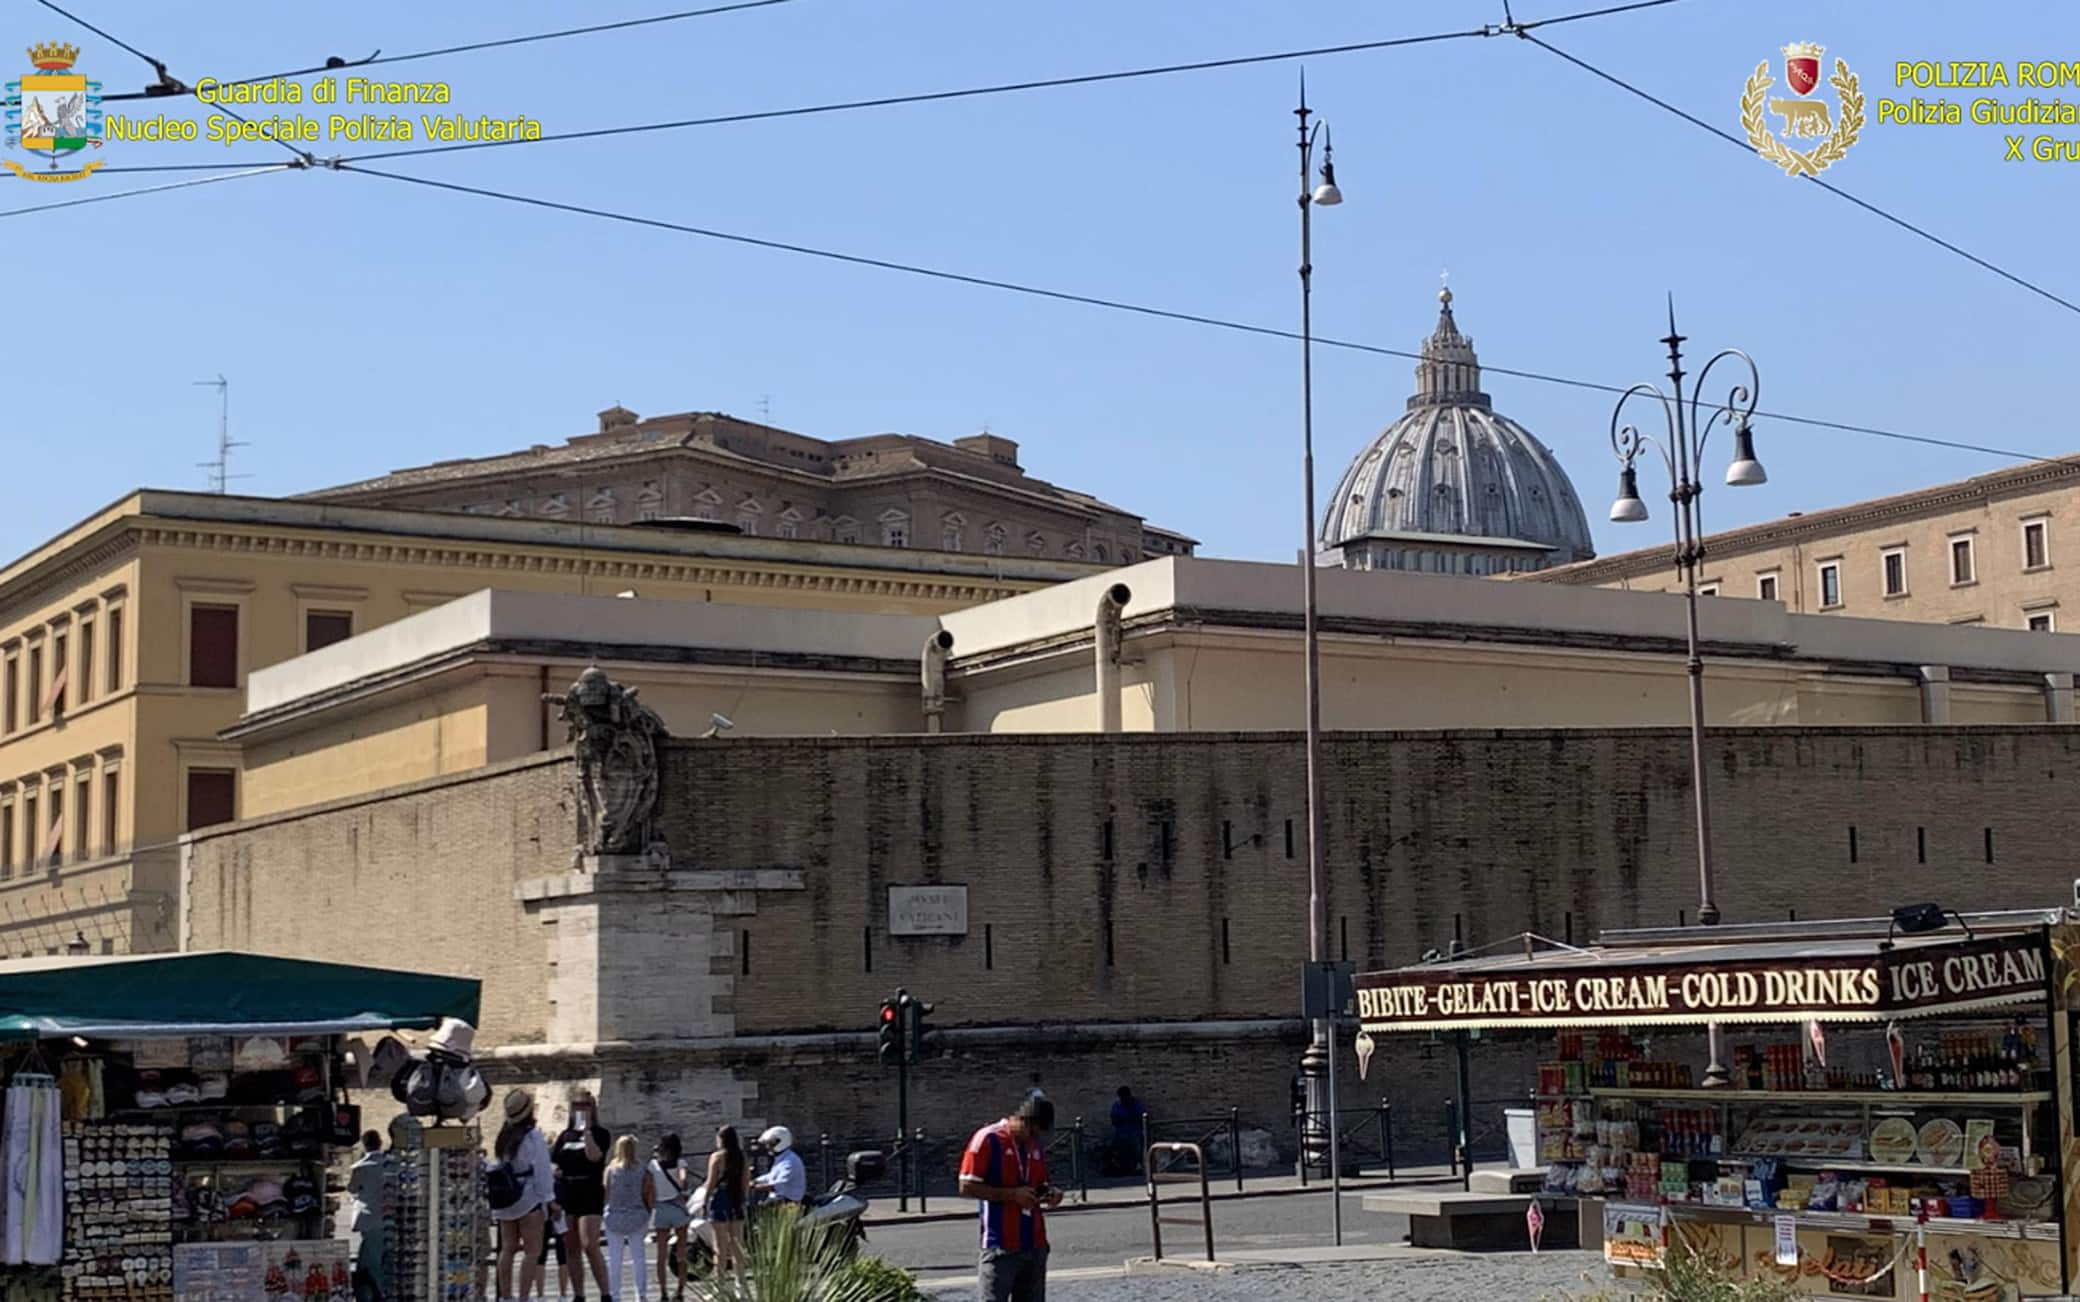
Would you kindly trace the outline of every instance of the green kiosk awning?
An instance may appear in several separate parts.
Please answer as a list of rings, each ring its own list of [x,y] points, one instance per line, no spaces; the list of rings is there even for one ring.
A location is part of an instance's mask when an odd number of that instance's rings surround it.
[[[314,1034],[431,1027],[447,1016],[476,1024],[479,1013],[479,980],[227,951],[120,957],[43,958],[0,963],[0,1041],[80,1036],[105,1039],[185,1035]]]

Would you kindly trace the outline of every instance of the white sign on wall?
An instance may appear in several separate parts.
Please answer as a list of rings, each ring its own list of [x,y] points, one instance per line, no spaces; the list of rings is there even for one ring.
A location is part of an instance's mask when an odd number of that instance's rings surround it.
[[[967,887],[963,885],[901,885],[888,887],[888,928],[891,936],[927,936],[940,935],[965,936],[968,931],[968,914]]]

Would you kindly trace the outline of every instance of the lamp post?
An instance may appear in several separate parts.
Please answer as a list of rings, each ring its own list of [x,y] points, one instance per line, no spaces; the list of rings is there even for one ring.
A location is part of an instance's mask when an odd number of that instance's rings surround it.
[[[1343,200],[1334,178],[1331,138],[1324,120],[1310,124],[1302,72],[1298,122],[1302,366],[1304,525],[1301,563],[1303,587],[1305,684],[1305,772],[1309,895],[1307,951],[1311,968],[1324,962],[1325,913],[1323,900],[1319,769],[1320,705],[1315,548],[1316,517],[1312,436],[1311,313],[1311,213],[1314,206],[1333,207]],[[1300,1066],[1304,1087],[1300,1161],[1304,1166],[1326,1154],[1332,1188],[1331,1204],[1334,1243],[1342,1245],[1339,1145],[1337,1141],[1334,1026],[1331,1017],[1316,1018]],[[1313,185],[1313,145],[1318,134],[1323,145],[1319,183]]]
[[[1715,896],[1708,793],[1703,742],[1703,666],[1699,646],[1697,575],[1704,556],[1699,502],[1704,488],[1697,477],[1711,429],[1724,420],[1732,431],[1735,454],[1723,481],[1732,488],[1763,484],[1768,477],[1755,455],[1750,421],[1756,406],[1760,378],[1751,357],[1736,348],[1716,353],[1694,379],[1686,396],[1680,346],[1684,339],[1676,329],[1671,294],[1669,302],[1669,334],[1662,340],[1668,351],[1672,396],[1651,383],[1635,384],[1620,397],[1612,415],[1610,441],[1621,465],[1619,491],[1608,518],[1621,524],[1645,521],[1649,514],[1638,492],[1636,460],[1643,447],[1651,445],[1660,453],[1671,479],[1670,499],[1674,505],[1675,563],[1683,577],[1687,620],[1687,665],[1693,795],[1700,903],[1697,916],[1700,925],[1715,926],[1721,918]],[[1731,386],[1726,404],[1704,411],[1705,384],[1713,367],[1727,357],[1737,358],[1747,368],[1747,383]],[[1665,439],[1658,439],[1620,421],[1627,401],[1645,393],[1659,399],[1666,425]],[[1703,1083],[1714,1088],[1729,1083],[1719,1026],[1708,1026],[1709,1061]]]

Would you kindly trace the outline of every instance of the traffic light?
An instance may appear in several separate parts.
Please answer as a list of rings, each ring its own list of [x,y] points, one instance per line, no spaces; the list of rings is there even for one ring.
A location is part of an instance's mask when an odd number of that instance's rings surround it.
[[[924,1047],[925,1037],[929,1030],[926,1017],[933,1012],[933,1004],[911,997],[907,1002],[910,1024],[908,1046],[910,1062],[915,1063],[920,1061]]]
[[[880,1004],[878,1026],[878,1054],[883,1066],[896,1066],[903,1056],[903,1028],[900,1017],[898,1002],[894,999],[884,999]]]

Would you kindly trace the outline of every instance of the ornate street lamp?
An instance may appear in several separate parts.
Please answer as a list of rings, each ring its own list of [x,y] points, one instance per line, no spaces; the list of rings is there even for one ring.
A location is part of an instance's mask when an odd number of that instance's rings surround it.
[[[1306,710],[1305,735],[1306,811],[1309,884],[1308,953],[1310,967],[1318,970],[1324,959],[1326,923],[1323,902],[1319,765],[1320,733],[1319,647],[1316,584],[1316,516],[1312,433],[1311,316],[1311,209],[1317,205],[1331,207],[1343,202],[1333,171],[1331,138],[1324,120],[1310,125],[1302,72],[1298,120],[1301,307],[1302,319],[1304,532],[1302,552]],[[1311,1025],[1310,1042],[1299,1064],[1304,1085],[1300,1160],[1303,1166],[1326,1158],[1332,1185],[1331,1204],[1334,1242],[1340,1246],[1342,1237],[1334,1030],[1331,1018],[1318,1018]],[[1313,145],[1320,134],[1323,150],[1318,183],[1313,175]]]
[[[1636,384],[1622,395],[1613,411],[1610,439],[1621,466],[1619,490],[1608,517],[1615,523],[1636,523],[1649,517],[1638,491],[1636,460],[1644,445],[1659,450],[1671,481],[1670,500],[1674,503],[1675,563],[1683,577],[1686,602],[1691,759],[1700,902],[1697,921],[1706,927],[1717,924],[1721,916],[1715,897],[1703,739],[1703,667],[1699,647],[1697,577],[1705,552],[1700,522],[1701,483],[1698,478],[1708,436],[1722,420],[1732,431],[1735,455],[1725,475],[1726,485],[1740,487],[1763,484],[1768,478],[1755,453],[1750,421],[1756,406],[1760,378],[1751,357],[1737,349],[1724,349],[1709,360],[1685,395],[1680,347],[1684,339],[1676,329],[1671,295],[1669,303],[1669,334],[1662,341],[1668,348],[1672,397],[1652,383]],[[1666,425],[1665,439],[1643,434],[1636,426],[1619,424],[1627,400],[1649,393],[1659,400]],[[1713,366],[1731,356],[1747,367],[1747,383],[1732,386],[1725,405],[1706,408],[1702,398]],[[1728,1081],[1719,1026],[1709,1026],[1709,1060],[1703,1084],[1723,1087]]]

